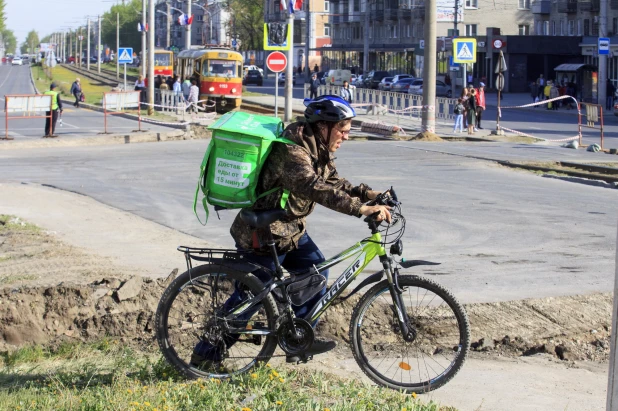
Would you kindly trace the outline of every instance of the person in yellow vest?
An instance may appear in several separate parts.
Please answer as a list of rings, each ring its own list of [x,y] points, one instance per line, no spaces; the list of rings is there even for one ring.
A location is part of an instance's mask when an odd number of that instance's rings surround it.
[[[59,114],[63,112],[62,103],[59,94],[56,90],[56,84],[52,82],[50,86],[50,90],[43,93],[43,94],[52,96],[52,103],[51,112],[47,110],[46,114],[48,116],[51,114],[51,124],[50,122],[50,118],[48,117],[46,119],[45,128],[45,137],[59,137],[54,133],[55,131],[56,125]]]

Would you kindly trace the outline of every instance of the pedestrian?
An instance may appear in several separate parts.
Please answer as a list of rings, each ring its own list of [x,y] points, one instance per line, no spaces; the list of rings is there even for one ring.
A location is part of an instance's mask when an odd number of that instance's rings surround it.
[[[81,98],[82,90],[79,78],[76,78],[71,87],[70,93],[75,97],[74,107],[79,107],[79,103]]]
[[[485,85],[483,82],[479,82],[479,87],[476,93],[477,103],[477,108],[476,112],[477,116],[476,121],[477,119],[477,129],[484,129],[481,127],[482,113],[486,108],[485,97],[485,93],[484,91]]]
[[[182,85],[179,76],[175,76],[175,80],[173,84],[173,90],[175,95],[178,96],[182,96],[183,92],[182,91]]]
[[[185,101],[188,101],[190,92],[191,84],[191,83],[190,79],[186,78],[185,79],[182,84],[182,91]]]
[[[55,133],[56,124],[58,119],[59,114],[63,111],[61,99],[59,97],[59,93],[55,90],[57,86],[53,81],[50,86],[50,90],[43,93],[45,95],[52,95],[52,100],[51,111],[46,111],[45,133],[45,137],[58,137]]]
[[[465,109],[464,107],[462,98],[459,98],[456,103],[454,107],[455,122],[454,125],[453,133],[458,133],[457,128],[459,127],[460,131],[459,132],[463,133],[463,120]]]
[[[146,100],[146,86],[143,75],[139,75],[138,78],[135,83],[134,90],[136,91],[140,91],[140,102],[145,104]]]
[[[313,73],[312,75],[312,79],[310,83],[310,96],[311,100],[316,98],[318,93],[318,89],[320,85],[320,82],[317,77],[317,73]]]
[[[475,130],[476,115],[477,103],[476,96],[476,91],[477,90],[473,89],[469,91],[468,106],[467,121],[468,127],[468,135],[472,135]]]
[[[319,68],[317,64],[316,63],[314,67],[314,71],[315,73],[319,72]]]
[[[539,78],[536,81],[536,83],[538,87],[538,94],[539,100],[543,100],[544,94],[544,89],[546,85],[546,83],[543,74],[540,74]]]
[[[350,90],[348,81],[344,81],[341,90],[340,94],[343,99],[350,104],[352,104],[352,100],[353,100],[351,89]]]
[[[616,91],[616,87],[613,84],[610,78],[607,79],[606,88],[606,108],[607,110],[611,110],[613,109],[614,99],[614,95]]]
[[[302,67],[300,64],[297,69],[297,73],[299,77],[302,75]]]
[[[167,81],[164,81],[161,76],[158,76],[157,79],[159,83],[159,87],[157,87],[161,90],[168,90],[170,89],[168,84]]]
[[[460,98],[461,98],[463,106],[464,106],[463,119],[463,127],[467,129],[468,125],[467,121],[468,105],[469,94],[468,93],[468,89],[464,87],[462,90]]]
[[[166,81],[165,81],[167,85],[169,90],[173,90],[174,82],[175,82],[174,78],[171,77],[173,76],[167,76]]]
[[[559,97],[559,91],[556,85],[554,80],[551,84],[549,98],[552,99]],[[557,100],[549,103],[553,110],[557,110],[559,106],[559,102]]]
[[[543,90],[544,100],[548,100],[550,95],[552,82],[550,81],[552,80],[548,80]],[[550,101],[548,104],[547,102],[546,109],[548,110],[552,109],[552,104]]]
[[[567,85],[566,93],[567,95],[572,97],[575,98],[575,90],[574,83],[572,82],[568,82]],[[572,109],[573,99],[568,99],[568,104],[567,109]]]
[[[533,80],[530,84],[530,91],[533,104],[534,103],[538,102],[538,90],[539,88],[536,82],[534,81]],[[536,105],[535,108],[537,107]]]
[[[474,95],[475,97],[475,101],[474,116],[475,120],[473,130],[474,132],[478,131],[477,126],[476,128],[477,123],[477,119],[478,101],[478,94],[475,89],[472,83],[468,85],[468,95],[472,97],[472,91],[475,91]]]
[[[163,82],[161,75],[159,75],[155,77],[154,86],[155,89],[160,89],[161,85]]]
[[[192,80],[188,98],[188,104],[189,102],[188,110],[193,111],[197,113],[198,111],[197,105],[199,98],[199,89],[197,86],[197,82],[194,80]]]
[[[468,73],[467,78],[467,82],[469,86],[472,86],[473,84],[473,75],[470,71],[470,73]]]
[[[451,86],[451,84],[452,84],[450,75],[447,73],[445,76],[444,81],[447,86]]]

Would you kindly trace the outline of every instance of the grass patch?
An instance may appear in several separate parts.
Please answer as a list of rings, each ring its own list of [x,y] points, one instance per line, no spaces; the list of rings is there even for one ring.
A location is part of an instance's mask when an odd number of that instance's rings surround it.
[[[456,411],[449,407],[442,407],[434,403],[425,404],[413,395],[407,395],[391,390],[379,388],[354,380],[346,380],[304,368],[288,370],[276,370],[269,365],[256,369],[250,374],[228,380],[205,380],[189,381],[181,379],[157,353],[150,353],[124,346],[116,340],[102,340],[94,344],[66,343],[53,349],[29,347],[1,355],[5,365],[0,370],[0,403],[5,409],[20,410],[51,410],[68,409],[91,410],[187,410],[315,410],[348,411],[357,410]]]
[[[76,73],[66,68],[59,66],[51,69],[52,79],[48,78],[41,66],[31,66],[37,89],[42,93],[48,90],[52,81],[56,83],[62,95],[66,98],[72,98],[70,91],[72,84],[78,76],[80,78],[83,92],[85,95],[86,103],[101,105],[103,93],[111,90],[111,86],[103,85],[85,77],[81,77]]]
[[[23,220],[18,217],[13,216],[9,215],[0,214],[0,233],[8,231],[13,231],[32,232],[37,233],[41,231],[39,227]]]
[[[243,89],[242,96],[245,97],[251,97],[255,96],[259,97],[264,96],[269,96],[269,95],[262,93],[253,92],[249,91],[244,91]]]
[[[141,71],[139,67],[135,67],[127,65],[127,76],[133,76],[138,77],[141,73]],[[104,69],[111,72],[116,73],[116,64],[114,63],[103,63],[101,66],[102,70]],[[124,74],[124,65],[121,64],[119,68],[119,72],[121,79],[123,78]],[[95,63],[95,67],[96,69],[96,65]]]

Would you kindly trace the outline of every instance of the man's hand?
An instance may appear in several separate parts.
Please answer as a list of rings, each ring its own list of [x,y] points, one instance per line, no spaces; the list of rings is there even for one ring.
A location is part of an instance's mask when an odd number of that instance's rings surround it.
[[[370,200],[373,200],[382,192],[373,190],[368,190],[366,193],[367,198]]]
[[[389,210],[392,207],[379,205],[373,206],[362,205],[360,210],[361,214],[365,216],[369,216],[373,214],[378,212],[380,213],[376,218],[377,221],[381,221],[386,220],[389,224],[391,221],[391,215]]]

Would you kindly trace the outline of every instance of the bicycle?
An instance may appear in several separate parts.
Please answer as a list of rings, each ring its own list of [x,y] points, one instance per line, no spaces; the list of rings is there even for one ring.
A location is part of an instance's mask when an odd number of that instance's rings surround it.
[[[265,268],[244,260],[244,251],[178,247],[185,256],[187,271],[175,279],[163,293],[156,312],[156,334],[161,351],[169,363],[187,378],[226,378],[247,372],[260,363],[268,363],[278,346],[288,355],[296,355],[301,363],[310,360],[304,353],[312,344],[314,337],[312,326],[375,257],[380,259],[383,269],[363,280],[345,299],[349,298],[370,284],[377,283],[360,298],[352,313],[349,332],[351,349],[360,368],[375,383],[394,389],[417,393],[431,391],[447,383],[461,368],[469,351],[470,331],[467,315],[463,307],[449,291],[434,281],[414,275],[402,275],[398,269],[440,264],[421,260],[394,260],[403,253],[402,237],[405,230],[405,219],[395,192],[392,188],[368,204],[391,205],[392,224],[376,222],[377,213],[364,219],[371,231],[370,236],[319,265],[285,276],[278,260],[272,235],[268,242],[276,269],[271,275],[273,280],[265,285],[250,272]],[[354,260],[303,319],[295,318],[291,304],[300,305],[314,296],[323,288],[326,281],[321,272],[347,259]],[[266,227],[283,216],[284,210],[255,212],[245,209],[239,215],[252,227]],[[213,361],[196,365],[189,361],[197,341],[207,345],[213,354]],[[194,268],[192,261],[207,262]],[[390,256],[385,250],[390,244]]]

